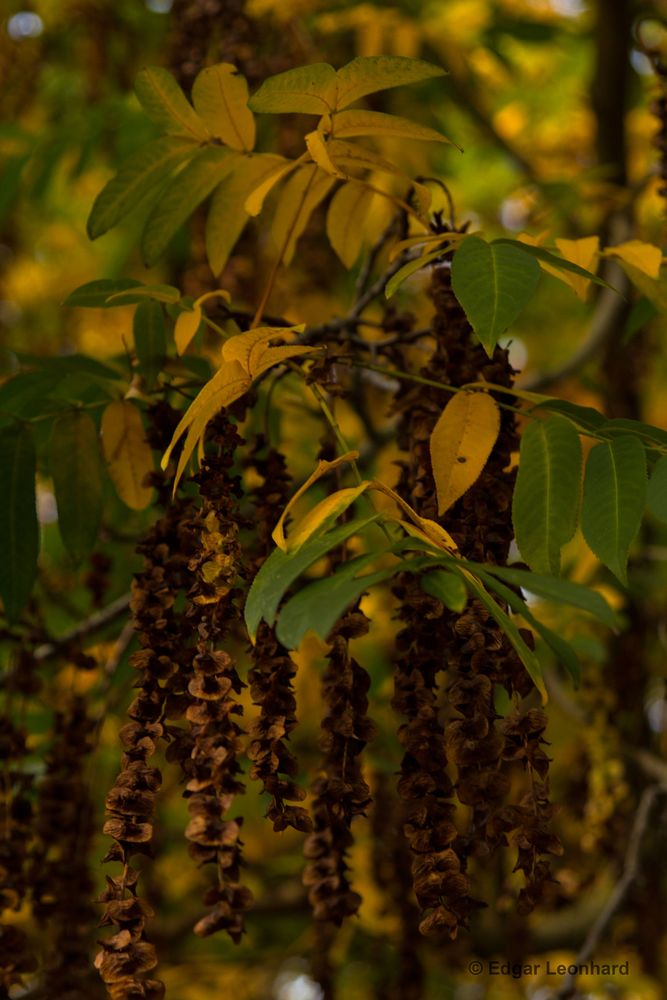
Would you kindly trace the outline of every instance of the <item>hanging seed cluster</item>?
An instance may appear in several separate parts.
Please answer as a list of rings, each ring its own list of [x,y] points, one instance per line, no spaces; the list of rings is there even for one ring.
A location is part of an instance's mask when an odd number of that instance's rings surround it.
[[[548,830],[553,811],[548,795],[548,759],[543,749],[546,719],[541,709],[517,709],[502,721],[495,710],[495,687],[501,686],[518,701],[531,692],[532,684],[509,642],[478,601],[471,601],[462,614],[455,614],[421,591],[417,580],[406,575],[395,587],[404,626],[398,634],[394,707],[406,719],[398,733],[405,751],[398,791],[406,805],[405,833],[412,849],[414,889],[423,914],[421,930],[426,934],[444,931],[454,937],[480,903],[472,894],[467,868],[470,857],[487,855],[500,845],[512,842],[518,851],[516,867],[526,878],[519,902],[520,912],[530,912],[551,876],[547,855],[561,853],[560,843]],[[497,443],[479,480],[448,510],[446,526],[465,558],[505,565],[512,537],[511,506],[514,474],[507,471],[512,451],[519,447],[512,413],[504,411]],[[436,310],[432,327],[436,348],[421,375],[456,387],[481,379],[510,387],[513,374],[506,352],[497,347],[492,360],[473,342],[468,322],[452,291],[448,265],[434,269],[432,295]],[[422,516],[438,519],[429,448],[430,435],[442,409],[439,391],[421,386],[399,391],[396,405],[402,416],[398,442],[409,457],[402,461],[399,491]],[[505,805],[515,764],[521,763],[526,787],[517,804]],[[459,833],[454,820],[457,801],[471,811],[467,833]],[[523,631],[525,642],[533,642],[530,632]],[[448,769],[457,768],[451,781]],[[440,702],[445,694],[446,712]]]

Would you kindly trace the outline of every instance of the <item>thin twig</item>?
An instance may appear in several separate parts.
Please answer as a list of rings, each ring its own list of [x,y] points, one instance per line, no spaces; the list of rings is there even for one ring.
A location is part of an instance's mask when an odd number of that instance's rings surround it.
[[[72,643],[103,628],[124,615],[128,609],[131,595],[126,593],[104,608],[96,612],[86,619],[80,622],[67,632],[51,641],[40,646],[35,651],[35,659],[39,661],[50,659]]]
[[[631,830],[621,876],[602,911],[590,929],[584,942],[572,964],[579,968],[587,962],[595,953],[612,918],[621,906],[629,889],[639,874],[641,846],[656,798],[667,793],[667,784],[662,783],[649,786],[642,794]],[[575,996],[577,974],[568,974],[562,985],[554,994],[555,1000],[567,1000]]]

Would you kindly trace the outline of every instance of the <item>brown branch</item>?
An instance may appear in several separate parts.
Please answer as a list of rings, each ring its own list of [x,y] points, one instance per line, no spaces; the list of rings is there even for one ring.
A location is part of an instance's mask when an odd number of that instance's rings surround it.
[[[614,888],[606,904],[590,929],[582,946],[572,964],[579,967],[586,963],[595,953],[612,918],[621,907],[628,891],[640,872],[640,855],[643,838],[647,830],[651,813],[657,797],[667,794],[667,783],[651,785],[645,789],[641,797],[630,834],[621,876]],[[562,985],[554,994],[555,1000],[568,1000],[576,995],[576,973],[567,976]]]
[[[101,629],[124,616],[129,606],[130,594],[126,593],[104,608],[96,612],[86,619],[80,622],[67,632],[49,642],[37,647],[34,655],[36,660],[41,661],[49,659],[57,655],[71,644]]]

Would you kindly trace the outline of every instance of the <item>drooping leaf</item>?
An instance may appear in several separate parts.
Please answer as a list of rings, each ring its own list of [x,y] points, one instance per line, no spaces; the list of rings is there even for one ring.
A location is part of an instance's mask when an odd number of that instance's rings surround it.
[[[422,60],[399,56],[362,56],[354,59],[337,71],[337,89],[336,108],[341,109],[353,103],[362,97],[375,92],[446,75],[443,69]]]
[[[510,641],[542,697],[544,704],[548,699],[541,665],[534,652],[527,644],[516,625],[509,616],[487,591],[482,583],[468,571],[461,569],[464,581],[472,595],[477,598],[493,618]]]
[[[563,545],[573,537],[576,529],[581,489],[582,452],[579,436],[569,421],[563,417],[556,415],[545,421],[536,420],[528,425],[522,437],[519,469],[513,499],[513,519],[516,541],[523,558],[535,572],[558,575],[560,571],[560,552]]]
[[[136,79],[135,90],[138,98],[148,116],[158,125],[171,133],[193,135],[198,141],[204,141],[210,137],[205,124],[190,104],[173,76],[166,70],[160,67],[147,67],[140,71]]]
[[[315,165],[300,168],[286,184],[276,210],[271,229],[273,238],[286,266],[291,262],[298,240],[303,233],[314,210],[327,194],[336,180],[322,171]]]
[[[438,513],[441,517],[448,508],[473,485],[480,475],[496,442],[500,427],[500,411],[497,403],[489,394],[480,392],[460,392],[453,396],[447,404],[433,430],[430,440],[430,455],[438,502]]]
[[[266,176],[272,174],[276,167],[283,164],[282,158],[268,154],[259,154],[251,156],[246,156],[237,166],[221,183],[215,191],[209,208],[206,225],[206,251],[209,264],[215,276],[220,275],[226,265],[229,255],[247,223],[249,216],[245,208],[245,202],[248,196]]]
[[[591,407],[582,406],[569,401],[555,398],[546,398],[538,403],[531,412],[535,410],[545,410],[549,412],[560,414],[567,419],[574,425],[584,431],[590,430],[595,431],[600,429],[605,423],[605,417],[598,411]]]
[[[377,520],[380,515],[356,519],[345,523],[323,534],[312,537],[297,549],[287,552],[280,548],[276,548],[262,565],[249,590],[245,608],[245,620],[249,635],[254,640],[259,623],[263,618],[272,626],[279,605],[288,588],[303,572],[328,552],[362,530],[368,525]]]
[[[372,586],[394,575],[396,571],[396,566],[376,571],[361,577],[357,576],[364,567],[377,558],[378,553],[368,553],[349,561],[330,576],[307,585],[288,601],[278,617],[275,636],[289,649],[296,649],[309,629],[313,631],[321,638],[325,639],[344,611]]]
[[[312,485],[325,475],[344,464],[354,462],[359,456],[359,452],[351,451],[331,460],[319,460],[315,469],[291,497],[281,514],[272,533],[273,540],[280,549],[287,553],[288,545],[284,528],[286,520],[295,503],[299,500]]]
[[[141,240],[141,252],[146,265],[151,267],[163,252],[176,232],[200,203],[209,196],[216,186],[238,165],[240,155],[224,147],[214,146],[200,149],[190,161],[163,192],[159,201],[150,213]]]
[[[588,612],[608,627],[614,629],[617,623],[614,611],[597,591],[577,583],[552,576],[545,576],[525,570],[512,567],[502,567],[488,564],[484,567],[483,571],[545,599],[558,604],[567,604]],[[471,563],[470,568],[473,573],[481,573],[483,568]]]
[[[661,312],[667,311],[667,275],[663,271],[657,279],[649,277],[643,270],[634,266],[623,257],[618,256],[617,260],[631,283]]]
[[[617,258],[654,280],[659,278],[662,259],[662,252],[660,247],[634,239],[605,249],[604,255]]]
[[[202,322],[202,313],[201,309],[198,305],[196,308],[182,311],[177,318],[174,333],[176,348],[179,355],[184,354],[192,340],[196,334]]]
[[[647,442],[654,443],[663,447],[667,446],[667,430],[635,420],[628,418],[614,418],[610,420],[603,419],[598,429],[603,434],[614,436],[619,436],[631,434]]]
[[[222,348],[222,356],[225,361],[231,362],[237,361],[251,378],[255,378],[267,368],[264,363],[268,353],[280,349],[268,346],[279,340],[291,341],[297,333],[303,332],[304,326],[299,325],[292,327],[257,327],[232,337],[225,341]],[[302,347],[298,345],[293,349],[296,354],[301,353]],[[277,360],[290,356],[283,353],[277,356]]]
[[[646,502],[647,484],[646,464],[644,447],[637,438],[627,435],[595,446],[589,454],[586,467],[582,513],[582,530],[587,544],[604,565],[623,583],[627,584],[627,563],[630,546],[638,533]]]
[[[420,585],[422,590],[440,600],[448,609],[460,614],[465,608],[467,601],[467,590],[461,577],[452,572],[441,569],[436,569],[423,574],[420,578]]]
[[[408,119],[386,113],[357,109],[339,112],[332,118],[332,137],[339,139],[373,135],[436,142],[442,142],[456,145],[453,141],[437,131]]]
[[[632,339],[641,329],[652,321],[660,313],[654,302],[651,302],[646,296],[642,295],[633,305],[628,316],[626,321],[623,339],[623,345],[629,344]]]
[[[68,295],[63,304],[67,306],[90,308],[105,308],[128,305],[126,301],[108,301],[116,293],[141,287],[143,283],[132,279],[99,279],[82,285],[75,289]]]
[[[581,667],[575,651],[561,636],[554,632],[536,618],[526,603],[513,591],[489,573],[480,572],[481,579],[488,587],[492,588],[514,613],[520,615],[549,646],[566,669],[576,687],[580,686],[581,678]]]
[[[274,347],[266,347],[253,363],[252,373],[253,378],[257,378],[265,371],[290,359],[314,352],[318,349],[312,346],[300,345],[291,345],[287,345]]]
[[[82,410],[74,410],[65,413],[55,421],[49,443],[49,459],[58,513],[58,527],[65,547],[77,565],[92,551],[95,544],[102,511],[103,488],[100,450],[96,427],[89,414]]]
[[[370,485],[371,489],[390,497],[407,516],[419,535],[431,543],[434,548],[455,555],[458,551],[456,543],[449,533],[436,522],[431,519],[422,517],[395,491],[378,480],[372,480]]]
[[[202,70],[195,79],[192,90],[192,98],[195,109],[212,135],[220,139],[233,149],[244,152],[253,151],[255,140],[255,124],[253,115],[247,106],[248,96],[248,87],[246,81],[233,64],[221,63]]]
[[[663,456],[658,461],[653,469],[648,485],[647,494],[647,506],[649,511],[657,518],[662,521],[667,522],[667,456]]]
[[[138,362],[138,369],[143,378],[149,391],[154,385],[158,375],[162,369],[167,355],[167,349],[164,314],[160,303],[149,299],[138,304],[134,314],[133,327],[134,344]]]
[[[141,510],[148,506],[152,498],[152,488],[145,484],[145,478],[154,469],[152,452],[146,440],[140,413],[137,407],[128,400],[111,402],[103,412],[101,425],[102,447],[108,470],[117,492],[122,501],[131,509]]]
[[[536,290],[540,275],[540,268],[536,261],[517,245],[497,241],[491,244],[475,235],[466,238],[460,245],[454,256],[452,264],[452,285],[455,294],[488,355],[492,356],[495,345],[498,339],[516,319]]]
[[[104,234],[151,195],[156,198],[166,182],[175,170],[194,156],[198,148],[194,142],[181,137],[167,136],[154,141],[141,148],[122,165],[119,171],[105,186],[96,198],[87,222],[88,237],[93,240]]]
[[[274,187],[290,173],[300,165],[300,160],[283,160],[278,164],[252,188],[244,203],[244,209],[249,216],[256,216],[261,212],[265,199]]]
[[[351,268],[358,258],[364,238],[364,228],[375,194],[364,185],[355,181],[349,181],[338,189],[331,201],[327,212],[326,227],[327,236],[334,250],[345,267]]]
[[[307,148],[314,163],[324,172],[340,179],[346,176],[338,166],[332,161],[328,147],[328,143],[323,132],[316,130],[306,135],[305,140]]]
[[[0,429],[0,477],[2,484],[0,495],[0,590],[7,619],[12,623],[17,620],[31,593],[37,570],[37,560],[39,549],[39,529],[36,510],[36,495],[35,488],[36,460],[32,432],[28,424],[14,425]]]
[[[311,510],[290,532],[287,542],[289,552],[297,549],[315,535],[321,534],[357,500],[359,496],[367,490],[370,485],[370,481],[363,481],[356,486],[338,490],[326,497]]]
[[[252,111],[262,113],[302,113],[322,115],[332,110],[335,106],[337,77],[333,67],[324,62],[296,68],[267,78],[247,103]]]

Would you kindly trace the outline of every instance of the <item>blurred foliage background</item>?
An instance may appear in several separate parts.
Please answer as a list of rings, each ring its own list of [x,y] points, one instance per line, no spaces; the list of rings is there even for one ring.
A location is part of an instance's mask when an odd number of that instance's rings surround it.
[[[131,382],[132,309],[74,310],[60,304],[72,288],[101,276],[172,282],[194,297],[216,286],[203,253],[203,222],[196,216],[159,266],[147,272],[135,250],[141,217],[90,244],[84,228],[93,198],[150,127],[132,92],[134,76],[145,65],[167,66],[187,91],[202,66],[233,61],[254,88],[268,75],[314,60],[341,65],[356,55],[394,54],[420,57],[445,66],[450,76],[386,95],[375,105],[440,128],[466,150],[385,142],[383,152],[411,173],[443,178],[451,193],[458,223],[468,220],[491,235],[527,233],[569,238],[607,232],[621,215],[628,234],[659,245],[664,237],[656,102],[662,88],[641,38],[640,19],[667,17],[667,7],[620,0],[444,0],[371,3],[286,0],[35,0],[29,5],[7,0],[0,30],[0,321],[3,376],[9,376],[30,359],[83,354],[120,365]],[[257,898],[245,940],[237,947],[221,936],[199,941],[189,930],[199,917],[203,877],[187,859],[182,833],[187,816],[178,781],[166,771],[153,860],[142,875],[144,893],[159,916],[150,923],[169,997],[192,1000],[232,995],[239,999],[312,1000],[335,994],[348,1000],[399,997],[400,964],[422,963],[425,998],[545,1000],[557,984],[543,964],[571,961],[623,871],[627,842],[643,788],[665,779],[667,536],[658,523],[649,525],[632,559],[629,591],[621,592],[577,536],[565,551],[571,578],[597,586],[623,614],[624,632],[611,637],[557,609],[549,622],[579,649],[585,669],[582,690],[571,692],[554,668],[550,675],[550,752],[557,830],[566,850],[556,869],[559,885],[547,905],[526,918],[516,915],[512,898],[515,879],[505,861],[488,865],[482,876],[491,906],[474,919],[470,934],[436,945],[406,937],[405,855],[371,815],[357,824],[351,863],[353,884],[364,898],[360,914],[326,939],[313,928],[302,882],[302,836],[291,830],[277,836],[262,818],[266,803],[252,781],[242,802],[247,879]],[[23,763],[36,780],[59,749],[52,715],[79,695],[92,721],[96,752],[81,763],[86,834],[43,849],[58,871],[60,897],[40,924],[33,921],[27,903],[10,918],[28,930],[31,946],[48,964],[69,935],[81,941],[80,953],[94,952],[96,914],[68,916],[62,897],[86,860],[101,891],[104,797],[118,768],[119,736],[134,677],[126,659],[134,647],[122,610],[78,639],[71,630],[124,595],[140,560],[133,550],[155,513],[127,511],[108,483],[98,545],[85,566],[73,567],[59,541],[53,491],[46,471],[37,496],[44,549],[27,627],[0,631],[5,668],[13,671],[29,636],[42,650],[19,701],[29,738]],[[550,278],[513,329],[510,356],[526,384],[540,384],[577,403],[666,426],[664,327],[655,311],[622,314],[616,334],[565,378],[552,379],[586,338],[593,305],[562,294],[562,283]],[[595,961],[629,961],[629,975],[581,977],[582,996],[658,1000],[667,981],[667,877],[664,834],[656,814],[644,837],[642,869],[596,951]],[[390,702],[393,623],[390,596],[382,591],[364,600],[374,636],[359,641],[357,655],[372,677],[371,712],[381,732],[367,751],[368,778],[376,801],[382,802],[400,756]],[[272,299],[272,310],[296,322],[319,323],[347,309],[354,287],[313,224]],[[309,400],[290,383],[278,383],[274,401],[290,472],[298,482],[311,470],[322,425]],[[297,655],[298,726],[290,741],[305,773],[316,773],[322,643],[306,640]],[[261,218],[240,244],[219,284],[253,308],[275,252]],[[278,122],[261,119],[262,139],[289,155],[303,134],[299,121],[289,115]],[[471,975],[471,958],[542,962],[536,975]],[[433,309],[420,273],[402,289],[399,303],[427,327]],[[390,440],[374,456],[379,474],[392,482],[397,451]],[[359,414],[342,407],[338,419],[353,445],[365,432]],[[29,975],[8,996],[42,996]],[[94,970],[77,996],[103,996]],[[58,390],[78,398],[77,373],[70,373]],[[385,395],[368,390],[369,405],[381,413]]]

